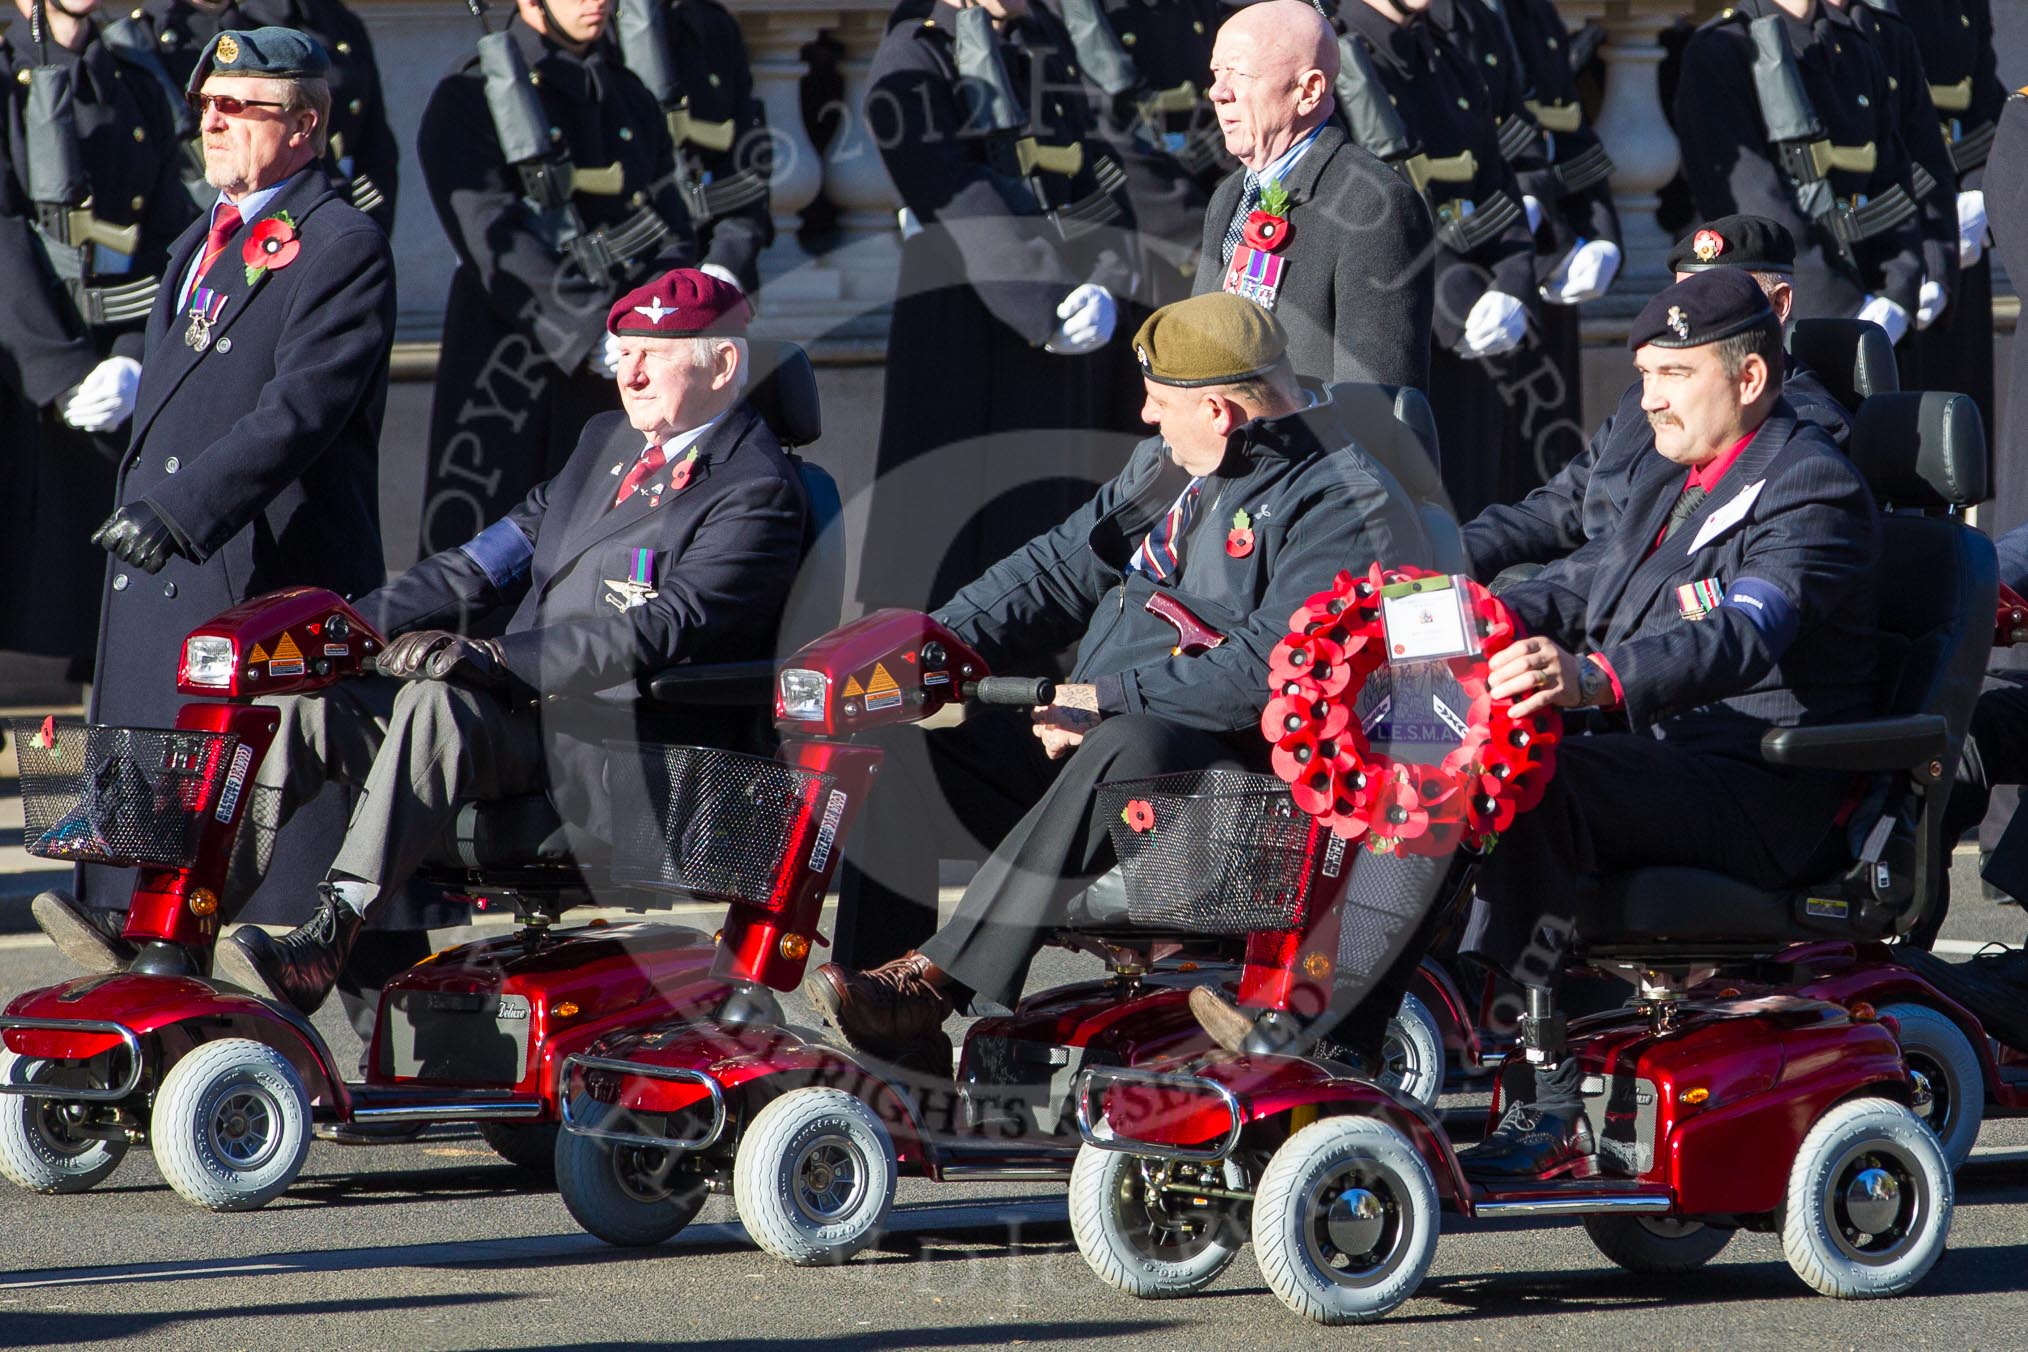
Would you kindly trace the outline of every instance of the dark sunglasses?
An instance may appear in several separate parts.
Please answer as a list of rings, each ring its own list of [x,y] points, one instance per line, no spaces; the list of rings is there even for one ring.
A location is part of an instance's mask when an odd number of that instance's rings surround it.
[[[201,118],[213,107],[223,116],[232,117],[240,115],[251,106],[283,110],[288,106],[280,102],[242,99],[227,95],[206,93],[187,93],[186,102]]]

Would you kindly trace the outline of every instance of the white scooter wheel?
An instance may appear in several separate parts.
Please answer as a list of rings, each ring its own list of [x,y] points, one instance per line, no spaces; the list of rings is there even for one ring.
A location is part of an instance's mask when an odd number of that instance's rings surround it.
[[[1253,1224],[1254,1255],[1267,1285],[1290,1309],[1318,1323],[1330,1325],[1369,1322],[1383,1316],[1413,1295],[1429,1269],[1440,1230],[1439,1203],[1433,1173],[1414,1145],[1392,1126],[1369,1118],[1348,1116],[1323,1119],[1294,1134],[1273,1156],[1256,1189]]]
[[[890,1132],[866,1103],[841,1089],[814,1086],[792,1090],[757,1112],[735,1154],[734,1199],[741,1221],[756,1244],[784,1261],[800,1266],[842,1263],[874,1240],[882,1229],[894,1196],[898,1170]]]
[[[1397,1014],[1389,1021],[1383,1046],[1382,1069],[1377,1083],[1396,1094],[1434,1108],[1442,1091],[1445,1074],[1445,1059],[1442,1029],[1428,1006],[1414,994],[1404,994]]]
[[[54,1101],[10,1094],[0,1097],[0,1174],[22,1188],[41,1193],[64,1194],[86,1191],[112,1174],[127,1153],[127,1142],[102,1140],[80,1134],[64,1120]],[[45,1072],[45,1063],[0,1051],[0,1082],[32,1083]]]
[[[1153,1176],[1165,1163],[1086,1145],[1079,1150],[1070,1181],[1068,1201],[1073,1236],[1084,1259],[1101,1281],[1142,1300],[1190,1295],[1206,1286],[1228,1267],[1244,1243],[1244,1232],[1231,1216],[1231,1208],[1214,1201],[1210,1208],[1193,1204],[1187,1189],[1158,1190]],[[1241,1190],[1245,1185],[1244,1169],[1235,1160],[1214,1163],[1166,1164],[1175,1181]]]
[[[1892,1017],[1899,1026],[1899,1041],[1910,1069],[1922,1076],[1932,1094],[1929,1105],[1917,1113],[1934,1132],[1953,1171],[1969,1157],[1982,1126],[1985,1101],[1985,1080],[1981,1061],[1970,1041],[1954,1021],[1931,1007],[1910,1003],[1894,1003],[1878,1010],[1882,1018]]]
[[[274,1048],[248,1039],[231,1038],[203,1044],[179,1060],[164,1079],[152,1114],[150,1136],[157,1165],[172,1188],[189,1202],[213,1211],[255,1210],[283,1192],[296,1177],[307,1154],[311,1133],[310,1097],[292,1064]]]
[[[566,1130],[557,1139],[553,1157],[558,1190],[571,1216],[589,1233],[615,1246],[634,1247],[658,1244],[680,1232],[701,1210],[708,1194],[704,1176],[684,1168],[683,1151],[613,1142]],[[572,1110],[595,1123],[603,1115],[618,1112],[609,1106],[586,1101]]]
[[[1954,1203],[1952,1175],[1936,1137],[1908,1108],[1883,1098],[1860,1098],[1836,1104],[1810,1128],[1790,1172],[1781,1229],[1784,1253],[1797,1275],[1824,1295],[1849,1299],[1896,1295],[1912,1288],[1928,1271],[1945,1249]]]

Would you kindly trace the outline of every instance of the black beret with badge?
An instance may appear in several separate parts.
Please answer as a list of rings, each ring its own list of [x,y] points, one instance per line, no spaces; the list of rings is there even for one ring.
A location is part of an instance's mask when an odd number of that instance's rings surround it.
[[[1760,326],[1776,326],[1774,313],[1766,295],[1748,272],[1734,268],[1719,268],[1696,273],[1662,290],[1644,306],[1630,328],[1628,346],[1634,352],[1645,346],[1685,349],[1717,342]]]
[[[1133,348],[1142,376],[1161,384],[1188,388],[1230,384],[1265,375],[1286,359],[1287,335],[1271,312],[1244,297],[1222,291],[1210,292],[1164,306],[1151,314],[1134,335]]]
[[[1714,218],[1676,242],[1667,259],[1668,270],[1674,274],[1726,267],[1791,276],[1794,270],[1796,252],[1794,239],[1784,226],[1764,216],[1737,214]]]
[[[206,45],[190,76],[186,89],[191,95],[201,91],[204,81],[211,75],[291,79],[327,78],[331,68],[330,58],[319,41],[305,33],[288,27],[268,26],[254,29],[219,31]]]

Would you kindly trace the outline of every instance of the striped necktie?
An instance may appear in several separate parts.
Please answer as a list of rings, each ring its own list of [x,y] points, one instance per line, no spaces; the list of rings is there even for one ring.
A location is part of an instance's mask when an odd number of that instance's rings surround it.
[[[1229,263],[1243,236],[1243,229],[1248,216],[1258,207],[1261,197],[1261,183],[1252,170],[1246,170],[1244,180],[1244,185],[1238,208],[1228,224],[1223,241],[1222,261]]]
[[[1150,531],[1137,551],[1131,565],[1157,580],[1167,579],[1179,567],[1181,544],[1193,518],[1202,489],[1202,478],[1192,481],[1168,512]]]
[[[230,238],[242,223],[241,213],[232,203],[220,201],[210,224],[203,252],[190,284],[191,291],[200,285],[211,267],[225,251]]]

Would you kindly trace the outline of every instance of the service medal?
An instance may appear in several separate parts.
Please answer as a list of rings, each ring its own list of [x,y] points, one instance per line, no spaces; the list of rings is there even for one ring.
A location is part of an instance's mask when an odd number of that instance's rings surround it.
[[[184,344],[201,354],[211,345],[212,330],[227,298],[206,288],[199,287],[192,294],[188,313],[190,321],[184,335]]]

